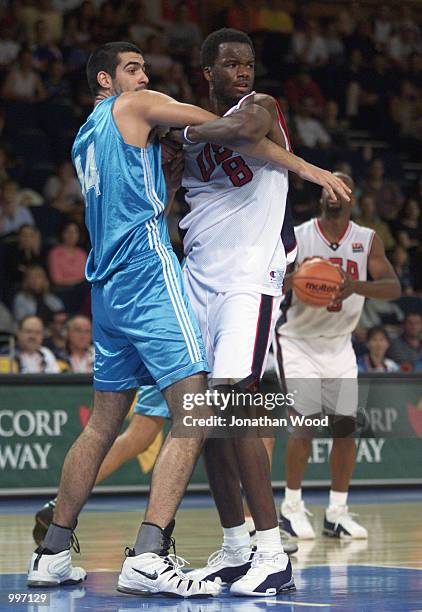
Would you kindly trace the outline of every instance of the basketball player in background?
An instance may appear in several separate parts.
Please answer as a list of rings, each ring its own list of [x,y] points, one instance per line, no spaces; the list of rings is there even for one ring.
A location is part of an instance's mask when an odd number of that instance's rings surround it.
[[[357,325],[366,298],[385,300],[397,299],[401,293],[399,280],[385,254],[382,242],[372,229],[359,226],[349,219],[354,198],[349,202],[341,198],[334,202],[323,189],[321,200],[322,216],[310,220],[295,228],[298,251],[297,266],[306,259],[317,256],[328,259],[342,268],[343,282],[332,304],[322,308],[310,307],[299,301],[291,290],[287,293],[282,310],[283,314],[277,325],[276,340],[276,354],[280,374],[290,392],[297,390],[294,412],[309,417],[318,415],[322,408],[328,412],[333,443],[330,457],[331,485],[328,507],[325,514],[323,534],[341,538],[367,538],[367,530],[348,513],[347,499],[349,486],[356,459],[355,429],[357,406],[357,363],[351,340],[351,334]],[[315,534],[302,498],[301,484],[310,453],[313,430],[307,427],[293,428],[287,445],[286,460],[286,475],[287,485],[283,502],[281,506],[280,527],[290,535],[302,539],[314,539]],[[335,173],[352,188],[354,183],[349,175]],[[286,277],[286,290],[291,289],[294,273]]]

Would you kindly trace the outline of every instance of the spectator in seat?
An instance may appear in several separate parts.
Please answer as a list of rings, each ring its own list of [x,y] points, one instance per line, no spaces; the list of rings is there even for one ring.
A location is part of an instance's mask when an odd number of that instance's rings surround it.
[[[388,44],[393,32],[394,27],[391,12],[391,8],[387,4],[383,4],[377,11],[374,17],[373,26],[374,24],[374,40],[378,50],[383,51],[387,48]]]
[[[43,345],[44,331],[44,326],[42,320],[36,316],[27,316],[22,319],[19,325],[17,335],[17,349],[14,358],[17,364],[17,370],[21,373],[60,373],[59,366],[52,352]]]
[[[12,180],[6,180],[3,184],[0,194],[0,237],[5,236],[9,234],[18,232],[23,225],[34,225],[34,220],[32,215],[28,208],[20,205],[21,197],[18,183]]]
[[[319,195],[318,193],[309,182],[303,180],[299,175],[292,173],[289,179],[289,189],[288,198],[291,208],[295,226],[308,220],[315,214]]]
[[[92,373],[94,357],[94,349],[92,343],[92,328],[90,318],[78,315],[69,320],[67,326],[67,350],[68,354],[67,359],[71,372],[76,373]]]
[[[50,287],[46,271],[41,266],[35,265],[27,268],[24,274],[21,289],[16,295],[13,301],[13,313],[16,320],[20,321],[27,316],[32,315],[38,316],[44,323],[48,323],[51,318],[53,313],[64,309],[63,303],[57,296],[50,292]]]
[[[318,68],[326,65],[328,61],[328,51],[325,39],[320,33],[318,21],[314,19],[309,19],[306,23],[304,29],[295,32],[292,36],[291,43],[293,55],[296,62],[303,63],[312,68]]]
[[[160,37],[156,35],[153,35],[148,38],[147,45],[147,51],[144,55],[144,58],[149,67],[148,74],[154,77],[160,77],[168,74],[173,65],[173,61],[169,54],[165,50],[161,41]]]
[[[39,74],[32,68],[32,55],[30,51],[26,49],[22,49],[19,53],[17,63],[13,65],[4,82],[2,90],[2,95],[5,100],[25,102],[32,103],[40,101],[45,98],[45,90]]]
[[[394,372],[399,370],[399,365],[392,360],[385,357],[390,345],[390,340],[386,331],[383,327],[380,326],[369,329],[367,335],[367,343],[368,353],[357,358],[358,372]]]
[[[294,112],[298,111],[302,102],[305,97],[309,97],[313,99],[315,111],[319,117],[322,113],[325,102],[324,97],[317,83],[312,78],[307,68],[302,66],[297,74],[286,81],[284,89],[287,100],[289,105]]]
[[[62,60],[62,54],[59,48],[52,42],[52,38],[47,23],[41,20],[36,23],[36,42],[32,49],[33,67],[43,75],[47,72],[48,65],[55,60]]]
[[[185,65],[189,60],[194,46],[200,44],[202,39],[202,35],[198,25],[190,20],[189,13],[189,8],[185,2],[180,2],[176,8],[176,17],[174,21],[167,26],[166,31],[166,36],[168,39],[168,46],[171,51],[174,58],[180,61]]]
[[[84,281],[85,277],[85,266],[87,258],[86,252],[79,245],[81,234],[79,226],[74,222],[70,221],[64,223],[60,232],[60,244],[53,248],[48,255],[48,269],[50,278],[53,283],[60,288],[67,287],[72,287]]]
[[[86,300],[89,293],[89,285],[85,279],[85,266],[87,258],[87,253],[79,245],[81,234],[78,224],[72,221],[65,222],[60,233],[61,242],[50,251],[48,258],[48,268],[50,277],[54,285],[55,291],[65,305],[66,310],[72,314],[80,311]]]
[[[370,228],[376,231],[383,243],[386,251],[391,251],[395,245],[395,240],[387,223],[381,220],[376,210],[376,206],[374,197],[365,193],[361,195],[359,202],[360,214],[355,220],[359,225]]]
[[[63,310],[53,313],[48,326],[48,335],[44,342],[44,345],[51,350],[59,362],[67,362],[67,333],[66,326],[68,319],[68,314]]]
[[[72,165],[69,161],[65,161],[58,166],[56,174],[48,178],[44,187],[44,196],[51,206],[63,214],[68,215],[79,215],[80,208],[84,208],[83,202],[83,198],[79,182],[75,175],[74,169]]]
[[[128,33],[131,41],[142,49],[145,49],[145,44],[148,38],[153,35],[157,35],[159,31],[157,24],[153,23],[149,16],[145,6],[143,2],[141,2],[133,7],[131,23],[128,29]]]
[[[26,269],[30,266],[34,265],[45,266],[46,259],[42,244],[41,234],[38,228],[32,225],[22,225],[19,230],[17,243],[10,245],[5,256],[6,261],[5,265],[10,285],[13,286],[20,284]]]
[[[414,54],[420,54],[422,51],[421,41],[419,35],[418,30],[414,28],[412,23],[403,21],[400,25],[397,32],[390,38],[387,51],[390,57],[399,69],[406,69],[408,59]]]
[[[313,148],[317,147],[326,148],[331,142],[331,138],[319,120],[315,118],[315,106],[312,98],[306,96],[303,100],[299,110],[294,118],[296,127],[297,145]]]
[[[392,341],[391,345],[388,351],[388,356],[399,364],[401,370],[408,371],[414,370],[417,362],[422,360],[422,315],[418,312],[406,313],[403,326],[403,332],[401,336]]]
[[[413,295],[414,291],[414,280],[409,265],[409,259],[408,254],[405,248],[399,244],[397,244],[394,249],[391,255],[391,261],[395,271],[400,281],[403,295]]]
[[[188,103],[193,103],[193,94],[192,89],[185,74],[183,66],[180,62],[173,62],[170,70],[166,78],[166,84],[169,91],[169,95],[181,102]]]
[[[391,180],[386,179],[384,162],[380,158],[375,158],[369,165],[368,173],[366,178],[361,185],[361,191],[367,195],[372,195],[375,200],[377,212],[383,220],[390,222],[396,219],[398,212],[402,206],[403,198],[401,191],[397,183]]]
[[[61,59],[57,59],[48,64],[47,72],[44,85],[46,90],[46,95],[49,102],[59,104],[65,104],[72,105],[72,90],[71,85],[65,74],[65,67]]]
[[[7,26],[3,23],[0,27],[0,70],[2,71],[9,68],[9,67],[16,59],[21,48],[21,44],[15,39],[14,40],[13,34]]]
[[[422,237],[421,208],[419,202],[413,198],[409,198],[403,207],[398,219],[395,224],[395,230],[398,242],[405,248],[408,254],[411,267],[414,273],[416,268],[420,267],[420,252],[422,245]]]

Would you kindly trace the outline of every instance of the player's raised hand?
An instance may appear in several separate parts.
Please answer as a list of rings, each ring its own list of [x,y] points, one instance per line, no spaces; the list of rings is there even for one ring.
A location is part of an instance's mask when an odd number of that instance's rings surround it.
[[[348,202],[351,200],[350,195],[352,191],[341,179],[330,172],[313,165],[303,160],[304,162],[303,166],[298,174],[301,178],[308,181],[319,185],[325,189],[332,200],[337,201],[338,197],[347,201]]]

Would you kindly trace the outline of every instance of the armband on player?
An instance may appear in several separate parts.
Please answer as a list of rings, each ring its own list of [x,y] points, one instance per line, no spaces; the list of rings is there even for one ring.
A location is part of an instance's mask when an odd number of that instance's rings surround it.
[[[183,131],[183,138],[185,142],[185,143],[190,144],[196,144],[196,143],[188,138],[187,134],[188,130],[191,126],[189,125],[185,127]]]

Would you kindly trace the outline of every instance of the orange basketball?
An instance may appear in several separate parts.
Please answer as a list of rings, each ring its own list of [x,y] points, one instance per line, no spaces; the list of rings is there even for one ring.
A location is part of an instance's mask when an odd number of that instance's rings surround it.
[[[293,288],[298,299],[307,305],[314,307],[324,307],[331,303],[338,288],[342,281],[342,276],[340,268],[336,265],[323,258],[313,258],[302,263],[296,272],[293,277]]]

